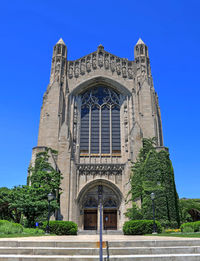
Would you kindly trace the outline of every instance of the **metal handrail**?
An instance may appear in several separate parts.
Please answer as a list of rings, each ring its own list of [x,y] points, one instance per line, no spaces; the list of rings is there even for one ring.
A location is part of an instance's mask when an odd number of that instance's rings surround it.
[[[107,257],[106,261],[109,261],[109,245],[107,240],[106,243],[106,247]]]

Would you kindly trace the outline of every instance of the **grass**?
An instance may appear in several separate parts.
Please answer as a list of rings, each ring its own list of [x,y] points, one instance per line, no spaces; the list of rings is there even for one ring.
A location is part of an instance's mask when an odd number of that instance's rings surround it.
[[[8,238],[23,237],[35,237],[44,236],[48,236],[50,235],[42,234],[34,234],[36,235],[32,234],[25,234],[19,233],[21,234],[0,234],[0,238]]]
[[[200,232],[196,232],[184,233],[178,232],[180,233],[164,233],[158,234],[152,235],[154,234],[148,234],[148,236],[159,236],[163,237],[161,236],[166,237],[178,237],[193,238],[200,238]]]

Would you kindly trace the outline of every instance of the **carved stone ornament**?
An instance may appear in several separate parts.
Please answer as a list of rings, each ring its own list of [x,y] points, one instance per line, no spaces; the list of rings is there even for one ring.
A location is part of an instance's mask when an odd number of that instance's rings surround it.
[[[120,62],[117,62],[116,69],[118,75],[121,74],[121,67]]]
[[[113,74],[115,73],[120,76],[124,78],[131,79],[133,79],[133,74],[135,74],[134,70],[133,72],[135,62],[131,61],[130,61],[126,58],[121,58],[113,55],[107,52],[102,48],[98,48],[98,50],[97,51],[86,56],[75,61],[68,61],[69,65],[68,64],[69,71],[68,76],[69,78],[78,77],[85,74],[85,73],[89,73],[93,70],[96,70],[100,68],[104,68],[106,70],[110,70]]]
[[[73,76],[73,65],[71,63],[69,66],[69,77],[72,78]]]
[[[60,59],[57,59],[56,64],[55,72],[56,70],[56,72],[60,70]]]
[[[79,66],[77,64],[75,67],[75,77],[78,77],[79,75]]]
[[[96,54],[94,57],[93,55],[92,63],[93,69],[96,69],[97,67]]]
[[[105,64],[104,62],[105,66],[105,69],[109,69],[109,60],[107,59],[105,59]]]
[[[133,74],[132,69],[130,66],[128,69],[128,78],[131,79],[133,78]]]
[[[80,69],[82,76],[85,72],[85,64],[83,60],[81,63],[81,71]]]
[[[126,71],[126,67],[124,65],[122,68],[122,74],[124,78],[127,76]]]
[[[79,171],[79,175],[122,175],[122,172],[124,168],[124,164],[77,164],[77,170]]]
[[[99,61],[99,66],[102,67],[103,65],[103,54],[101,53],[99,53],[99,59],[98,63]]]
[[[115,70],[115,61],[113,59],[111,62],[111,71],[114,72]]]
[[[87,72],[90,72],[91,70],[91,64],[89,59],[87,59],[86,68]]]

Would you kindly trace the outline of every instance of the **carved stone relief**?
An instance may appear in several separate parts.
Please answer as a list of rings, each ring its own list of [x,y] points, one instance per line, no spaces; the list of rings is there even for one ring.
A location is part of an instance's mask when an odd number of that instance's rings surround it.
[[[124,164],[77,164],[77,170],[79,171],[79,175],[122,175],[122,172],[124,168]]]
[[[134,63],[133,61],[129,61],[126,59],[117,57],[108,53],[103,50],[99,50],[101,51],[95,52],[78,60],[74,61],[69,61],[68,64],[68,77],[71,78],[76,77],[76,78],[86,73],[90,73],[91,70],[95,70],[103,67],[107,70],[109,70],[113,73],[115,73],[120,76],[120,75],[124,78],[133,79],[134,71],[133,69]]]
[[[81,64],[80,71],[82,75],[85,74],[85,61],[84,58],[81,62]]]
[[[92,59],[92,63],[93,69],[96,69],[97,67],[96,54],[94,54]]]

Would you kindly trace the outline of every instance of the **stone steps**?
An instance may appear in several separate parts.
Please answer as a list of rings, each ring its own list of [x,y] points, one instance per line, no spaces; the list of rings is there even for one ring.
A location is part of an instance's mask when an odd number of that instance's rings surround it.
[[[128,261],[132,260],[137,261],[199,261],[200,259],[200,254],[174,254],[172,255],[151,255],[153,256],[146,255],[142,255],[138,256],[134,255],[119,255],[111,256],[109,260],[114,261],[124,261],[128,260]],[[19,256],[13,255],[0,255],[0,260],[3,261],[55,261],[95,261],[99,260],[99,256],[78,256],[80,255],[72,256],[49,256],[51,255],[46,256],[36,255],[37,256],[17,255]],[[104,258],[106,258],[105,255]]]
[[[52,261],[73,260],[73,261],[99,260],[99,250],[97,242],[77,241],[32,241],[10,240],[0,240],[0,261],[45,261],[49,260]],[[200,261],[200,240],[164,240],[159,240],[113,241],[109,242],[109,246],[110,260],[116,260],[124,261],[126,260],[143,261]],[[106,248],[103,252],[106,258]]]
[[[7,247],[0,247],[0,255],[10,254],[23,255],[46,255],[48,252],[48,255],[64,255],[68,256],[73,255],[76,253],[76,255],[98,255],[99,253],[99,248],[54,248],[36,247],[38,248],[30,247],[18,247],[20,248],[12,247],[13,248]],[[141,248],[124,247],[112,248],[114,247],[109,248],[109,251],[110,255],[147,255],[170,254],[200,254],[200,247],[196,246],[197,247],[194,246],[190,247],[155,247],[147,248],[139,247]],[[104,253],[106,256],[106,251],[104,248]]]

